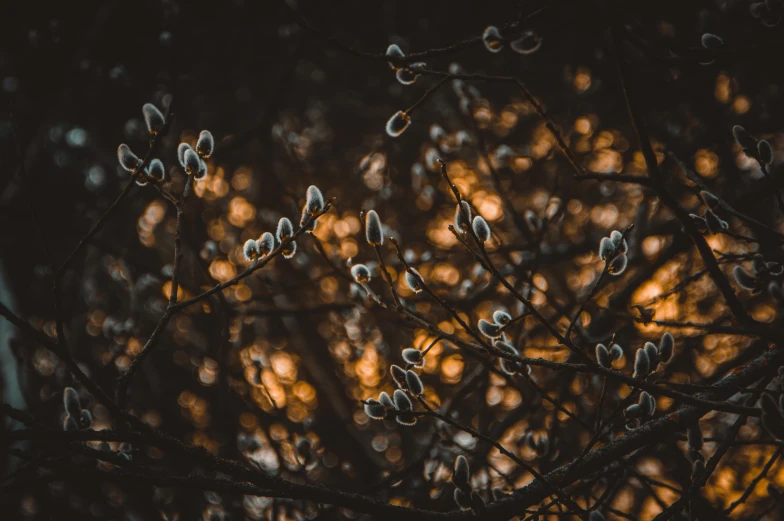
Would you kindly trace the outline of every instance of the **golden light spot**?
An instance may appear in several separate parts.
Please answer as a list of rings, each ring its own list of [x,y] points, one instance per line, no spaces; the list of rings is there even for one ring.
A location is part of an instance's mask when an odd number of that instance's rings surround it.
[[[592,131],[592,125],[589,119],[585,117],[581,117],[576,120],[574,126],[575,130],[579,133],[585,135],[589,135]]]
[[[459,355],[450,355],[443,360],[441,366],[442,382],[453,384],[459,382],[462,376],[464,367],[464,363]]]
[[[732,109],[735,113],[739,114],[743,114],[747,113],[750,109],[752,104],[750,99],[744,95],[738,95],[733,101],[732,105]]]
[[[712,151],[705,149],[699,149],[695,155],[694,166],[696,172],[705,177],[712,178],[718,174],[719,164],[718,156]]]
[[[578,71],[573,80],[574,88],[580,93],[584,92],[590,88],[592,83],[590,71],[586,68],[580,67]]]
[[[209,268],[210,275],[216,280],[220,282],[225,282],[235,277],[237,273],[236,266],[232,263],[226,260],[220,260],[216,259],[211,264]]]
[[[228,213],[228,221],[233,225],[240,228],[245,227],[249,221],[255,218],[256,214],[256,208],[244,198],[240,196],[236,196],[229,202]]]

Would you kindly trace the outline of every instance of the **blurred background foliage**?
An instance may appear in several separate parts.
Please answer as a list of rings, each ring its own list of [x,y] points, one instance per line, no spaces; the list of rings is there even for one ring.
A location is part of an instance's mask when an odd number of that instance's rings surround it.
[[[302,28],[283,2],[162,2],[16,3],[6,18],[0,68],[5,106],[0,116],[2,300],[38,328],[54,336],[55,318],[48,262],[59,265],[129,180],[113,152],[123,142],[143,156],[148,141],[140,106],[150,101],[175,116],[158,152],[171,176],[170,192],[181,194],[186,177],[176,160],[176,146],[209,128],[218,142],[207,176],[185,205],[180,299],[189,298],[243,271],[242,243],[274,228],[281,215],[298,220],[306,188],[315,183],[335,204],[291,260],[278,259],[242,282],[175,316],[131,386],[130,406],[144,421],[223,457],[242,457],[271,472],[433,510],[454,510],[450,477],[455,455],[468,454],[477,490],[519,487],[533,479],[492,447],[425,418],[412,428],[367,419],[359,402],[395,388],[388,371],[404,347],[426,348],[437,336],[372,303],[349,279],[348,262],[364,262],[374,270],[370,288],[388,298],[374,253],[364,240],[360,210],[373,208],[428,284],[472,325],[501,308],[519,316],[523,306],[482,270],[446,227],[454,220],[455,200],[439,173],[437,158],[447,160],[451,179],[495,233],[488,250],[505,275],[562,331],[603,268],[596,251],[601,238],[634,222],[628,271],[604,283],[582,314],[578,341],[588,349],[614,335],[627,354],[615,367],[629,372],[634,351],[648,340],[657,341],[666,327],[636,322],[635,304],[653,310],[658,321],[730,324],[730,314],[709,276],[689,277],[702,269],[701,259],[671,213],[641,184],[578,179],[532,105],[509,83],[448,81],[412,113],[412,125],[397,139],[383,132],[389,116],[415,103],[439,78],[423,74],[411,87],[399,84],[384,60],[359,57]],[[737,123],[782,150],[782,26],[764,27],[743,1],[683,2],[626,2],[612,8],[644,46],[625,41],[625,50],[667,185],[685,208],[701,214],[698,190],[667,153],[682,161],[739,211],[784,232],[776,201],[756,162],[744,156],[729,132]],[[520,18],[543,39],[535,54],[489,53],[479,41],[425,60],[429,69],[446,72],[454,62],[470,73],[519,77],[544,106],[588,171],[641,176],[647,170],[627,114],[602,4],[569,0],[517,2],[351,2],[298,1],[295,11],[320,31],[359,51],[381,54],[393,42],[409,53],[449,46]],[[108,390],[138,354],[165,309],[170,291],[176,210],[150,186],[136,188],[64,275],[62,289],[69,349],[87,373]],[[436,406],[455,400],[455,417],[498,440],[544,473],[575,459],[592,435],[540,396],[538,385],[584,422],[594,422],[602,379],[540,368],[514,385],[464,356],[453,344],[439,340],[429,352],[421,372],[427,401]],[[152,519],[348,517],[355,514],[298,502],[131,485],[60,482],[0,500],[13,519]],[[2,397],[53,428],[62,423],[61,393],[74,379],[51,353],[6,328],[3,340]],[[618,486],[607,505],[633,519],[650,520],[688,484],[691,471],[682,440],[663,440],[630,460],[639,475]],[[675,383],[709,384],[764,349],[753,337],[674,328],[678,352],[659,378]],[[731,450],[696,502],[703,519],[716,519],[747,487],[777,447],[760,443]],[[425,295],[409,291],[393,249],[384,247],[385,259],[400,296],[445,332],[471,340],[452,317]],[[771,260],[782,260],[780,243],[718,234],[707,237],[726,274],[758,250]],[[509,332],[525,356],[564,362],[569,353],[537,322],[526,318]],[[738,519],[776,519],[766,483],[784,486],[784,466],[775,463],[750,498],[732,513]],[[781,301],[735,288],[754,319],[780,325]],[[733,50],[705,65],[693,57],[704,32],[720,35]],[[543,458],[521,442],[529,430],[548,437],[552,448]],[[710,413],[702,423],[706,438],[725,431],[728,415]],[[82,392],[99,429],[112,426],[107,411]],[[607,411],[632,389],[608,381]],[[735,235],[756,235],[742,220],[725,214]],[[525,211],[550,221],[541,233],[526,226]],[[165,453],[140,447],[137,458],[165,464]],[[765,437],[755,420],[740,429],[742,439]],[[5,454],[4,476],[20,466]],[[688,277],[686,288],[657,299]],[[673,400],[661,397],[659,411],[674,407]],[[781,182],[779,161],[770,171]]]

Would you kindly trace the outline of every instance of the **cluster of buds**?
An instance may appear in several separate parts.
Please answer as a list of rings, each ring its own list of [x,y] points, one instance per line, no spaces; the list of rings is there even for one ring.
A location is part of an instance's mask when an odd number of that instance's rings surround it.
[[[607,263],[606,271],[612,275],[619,275],[624,272],[628,264],[628,259],[626,254],[628,250],[628,245],[621,231],[613,230],[609,237],[605,237],[600,241],[599,252],[599,258]]]
[[[81,429],[86,429],[92,426],[93,419],[90,411],[81,407],[78,393],[73,387],[68,387],[64,389],[63,397],[66,414],[63,424],[64,431],[77,431]]]
[[[780,285],[780,280],[783,273],[784,275],[784,267],[781,263],[773,261],[765,261],[764,257],[760,254],[755,254],[752,259],[751,267],[752,271],[751,273],[741,266],[736,266],[733,271],[733,275],[736,281],[741,288],[757,293],[767,288],[771,294],[775,296],[775,291]]]
[[[472,510],[476,512],[484,511],[485,505],[484,499],[479,494],[474,491],[470,483],[470,469],[467,460],[462,454],[455,459],[452,478],[455,488],[453,497],[458,507],[464,510]]]
[[[500,52],[508,45],[515,53],[526,55],[534,53],[541,47],[542,40],[533,30],[525,30],[515,35],[513,39],[504,37],[498,27],[490,25],[484,30],[482,36],[482,40],[485,47],[489,52],[496,53]]]

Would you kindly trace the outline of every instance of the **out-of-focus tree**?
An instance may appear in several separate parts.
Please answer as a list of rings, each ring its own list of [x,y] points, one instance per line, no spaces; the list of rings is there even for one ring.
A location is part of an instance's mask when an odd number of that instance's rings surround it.
[[[616,1],[448,2],[163,2],[15,5],[0,56],[5,111],[0,116],[2,236],[0,266],[0,507],[13,519],[395,519],[772,520],[784,515],[784,328],[784,195],[780,151],[783,147],[782,1],[625,3]]]

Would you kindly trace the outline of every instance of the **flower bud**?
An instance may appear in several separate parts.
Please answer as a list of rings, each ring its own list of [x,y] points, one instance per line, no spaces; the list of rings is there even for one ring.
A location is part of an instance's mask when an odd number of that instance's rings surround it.
[[[370,398],[364,405],[364,411],[367,416],[372,419],[377,420],[383,420],[385,417],[387,412],[385,407],[377,401]]]
[[[64,404],[65,411],[71,416],[75,417],[79,417],[81,409],[78,393],[74,388],[70,387],[66,387],[63,394]]]
[[[543,40],[531,30],[525,30],[520,36],[520,37],[510,43],[510,48],[519,54],[527,55],[536,52],[541,46]]]
[[[415,395],[419,395],[423,394],[424,390],[423,384],[418,374],[413,371],[407,370],[405,377],[406,385],[409,391]]]
[[[393,364],[390,368],[390,372],[394,382],[400,388],[405,388],[405,375],[406,371],[402,368],[398,366]]]
[[[421,292],[423,288],[421,282],[422,279],[421,276],[417,270],[413,268],[409,268],[405,273],[404,278],[406,284],[409,289],[415,293]]]
[[[460,488],[455,488],[453,495],[454,500],[458,507],[463,510],[471,510],[471,492],[467,493],[463,492]]]
[[[454,222],[455,222],[455,227],[458,231],[463,232],[467,231],[471,223],[472,217],[470,206],[467,202],[463,200],[457,205]]]
[[[296,241],[291,241],[283,245],[281,252],[282,256],[286,259],[291,259],[295,254],[297,249],[297,245]]]
[[[733,275],[735,280],[741,288],[748,290],[754,290],[756,287],[756,278],[745,270],[742,266],[736,266],[733,271]]]
[[[160,182],[163,182],[167,180],[166,170],[161,160],[156,158],[156,159],[151,160],[147,168],[147,175],[152,178]]]
[[[279,243],[281,243],[291,238],[294,234],[294,230],[293,225],[289,219],[283,216],[279,221],[277,226],[276,233],[276,238]]]
[[[496,324],[483,319],[480,319],[478,323],[478,328],[480,332],[485,336],[491,338],[497,338],[501,336],[501,328]]]
[[[361,284],[368,283],[371,279],[371,274],[369,270],[366,265],[362,264],[356,264],[351,267],[351,274],[355,280],[357,282]]]
[[[199,156],[196,151],[189,147],[189,148],[184,150],[184,166],[185,172],[189,175],[194,175],[198,174],[201,167],[202,162]]]
[[[482,40],[487,50],[493,53],[499,53],[503,48],[504,42],[497,27],[493,26],[489,26],[483,31]]]
[[[145,103],[142,108],[144,118],[148,131],[152,135],[156,135],[163,127],[165,123],[165,119],[163,115],[157,107],[150,103]]]
[[[609,352],[612,359],[614,360],[618,360],[623,357],[624,353],[623,348],[619,345],[614,343],[611,347]]]
[[[653,397],[646,391],[642,391],[639,398],[639,402],[641,413],[645,416],[649,416],[654,414],[655,410],[655,401]]]
[[[704,48],[714,50],[723,47],[724,43],[723,39],[718,36],[711,33],[704,33],[701,38],[701,43]]]
[[[305,212],[312,216],[315,215],[323,210],[325,205],[324,198],[320,190],[315,185],[311,185],[307,190],[305,208]]]
[[[199,137],[196,144],[196,150],[201,158],[208,159],[212,155],[214,148],[214,140],[213,136],[210,131],[206,130],[200,131]]]
[[[454,468],[452,479],[453,483],[459,488],[465,490],[470,490],[470,486],[469,482],[470,478],[470,468],[466,458],[462,455],[459,455],[455,460],[453,469]]]
[[[417,349],[411,348],[407,348],[402,351],[402,357],[405,362],[416,367],[420,367],[424,365],[424,357],[423,352]]]
[[[184,168],[186,167],[185,156],[185,152],[192,148],[188,143],[182,142],[178,147],[177,154],[180,165]]]
[[[384,236],[381,222],[376,210],[371,210],[367,212],[365,227],[366,231],[366,238],[369,245],[376,246],[381,246],[384,242]]]
[[[126,170],[130,172],[134,172],[140,164],[140,160],[131,150],[129,146],[125,144],[121,144],[118,148],[117,152],[120,165]]]
[[[704,190],[700,192],[700,194],[706,206],[712,209],[714,209],[720,205],[720,201],[715,195],[708,191]]]
[[[243,247],[243,254],[245,258],[249,263],[257,259],[261,254],[260,248],[258,242],[252,239],[248,239],[245,243]]]
[[[388,409],[395,409],[395,405],[394,402],[388,393],[382,391],[379,395],[378,401],[382,405]]]
[[[71,415],[67,415],[63,423],[63,430],[67,432],[78,431],[79,427],[77,421]]]
[[[613,254],[615,250],[615,246],[612,241],[609,237],[605,237],[601,239],[599,249],[599,258],[602,260],[606,260],[610,258]]]
[[[397,111],[388,121],[386,125],[386,131],[389,136],[394,138],[400,136],[407,128],[411,124],[411,119],[409,115],[402,111]]]
[[[628,259],[625,254],[621,253],[614,258],[610,263],[607,269],[609,274],[617,276],[623,273],[628,265]]]
[[[512,321],[512,316],[507,312],[500,310],[498,310],[493,313],[493,320],[497,325],[501,326],[505,326]]]
[[[758,153],[757,146],[757,140],[746,129],[739,125],[735,125],[732,129],[733,136],[736,142],[747,156],[756,159]]]
[[[650,342],[646,342],[643,347],[650,361],[651,365],[651,369],[655,369],[658,364],[658,360],[659,356],[658,353],[658,349],[654,343]]]
[[[275,249],[275,237],[269,232],[265,232],[257,241],[260,253],[263,255],[267,255]]]
[[[760,140],[757,144],[759,161],[766,165],[772,163],[774,155],[773,146],[766,140]]]
[[[482,242],[486,242],[491,237],[491,231],[489,226],[483,217],[477,216],[473,219],[472,226],[473,230],[478,239]]]
[[[597,362],[603,367],[607,368],[611,368],[612,364],[612,360],[610,358],[610,354],[605,345],[598,343],[595,349]]]
[[[634,367],[634,371],[633,378],[640,378],[646,375],[650,372],[651,362],[647,353],[643,348],[637,350],[635,357]]]
[[[402,389],[397,389],[393,394],[393,401],[397,410],[401,412],[405,412],[413,410],[413,405],[410,399],[406,393]]]
[[[659,357],[660,361],[665,364],[669,362],[673,356],[674,350],[674,338],[669,332],[665,332],[662,336],[658,347]]]

